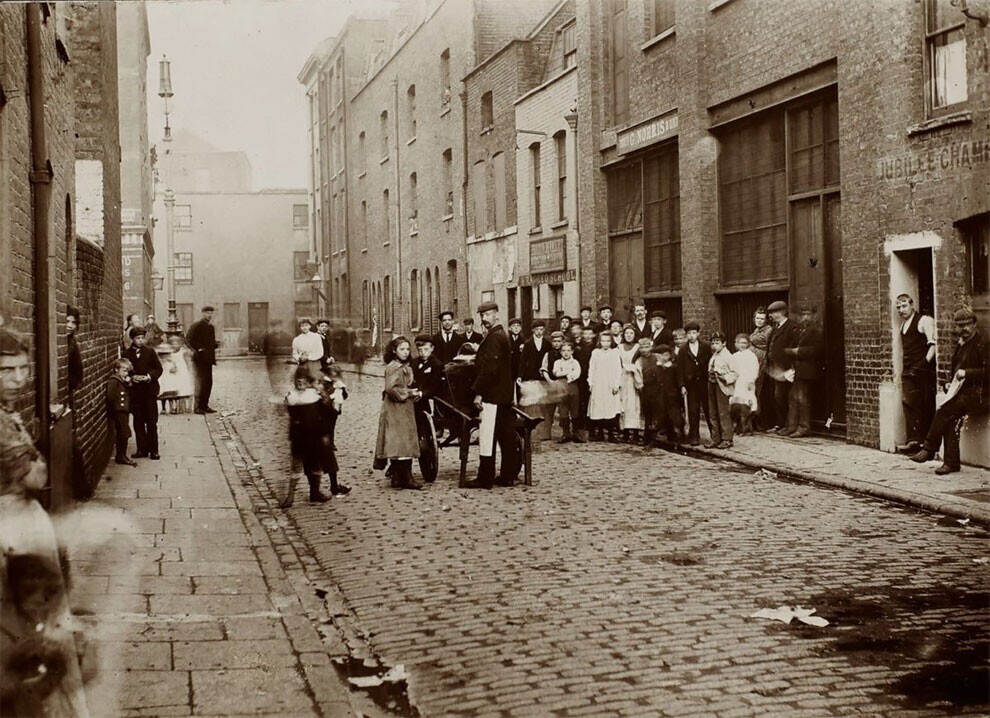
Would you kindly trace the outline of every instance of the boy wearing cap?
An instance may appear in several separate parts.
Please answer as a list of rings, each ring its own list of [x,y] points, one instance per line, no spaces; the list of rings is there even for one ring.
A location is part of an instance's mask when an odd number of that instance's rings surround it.
[[[561,331],[553,331],[550,336],[550,346],[544,355],[540,367],[539,372],[542,379],[547,382],[556,380],[552,373],[554,365],[557,359],[561,358],[561,348],[565,341],[565,334]],[[545,407],[544,418],[547,425],[546,438],[552,439],[552,426],[557,409],[557,404],[551,403]]]
[[[661,310],[655,310],[649,314],[650,330],[650,337],[654,346],[666,345],[669,347],[673,345],[673,336],[671,330],[666,326],[667,322],[667,316],[665,312]]]
[[[726,338],[723,333],[716,331],[711,335],[711,356],[708,366],[708,408],[711,418],[711,440],[705,448],[727,449],[733,447],[733,424],[730,414],[729,402],[734,390],[736,375],[731,366],[731,355],[726,346]]]
[[[509,322],[509,336],[511,351],[511,366],[513,379],[516,380],[520,377],[519,370],[519,365],[523,346],[526,341],[522,334],[522,321],[518,318],[512,318]]]
[[[944,396],[949,396],[937,410],[921,450],[911,457],[914,462],[923,463],[932,459],[943,443],[943,464],[935,470],[935,474],[942,475],[961,471],[959,442],[962,422],[966,416],[986,413],[990,400],[990,376],[986,343],[976,326],[976,316],[970,308],[955,311],[953,319],[958,338],[953,354],[951,366],[952,383]]]
[[[462,324],[464,331],[463,338],[465,343],[472,343],[479,346],[484,337],[482,333],[474,330],[474,321],[470,316],[463,319]]]
[[[558,331],[562,332],[566,341],[569,335],[569,331],[572,324],[572,319],[569,315],[563,314],[558,321]]]
[[[797,337],[801,328],[788,319],[788,304],[777,299],[768,306],[767,310],[774,326],[768,341],[767,356],[767,372],[773,381],[774,413],[778,425],[768,428],[767,431],[773,433],[790,433],[797,427],[785,426],[788,418],[789,398],[791,386],[788,376],[794,365],[793,357],[787,353],[787,349],[796,345]]]
[[[701,411],[704,411],[710,434],[714,434],[711,415],[708,406],[708,369],[711,356],[711,346],[700,339],[700,326],[697,322],[691,321],[684,325],[687,341],[677,354],[677,363],[683,383],[682,393],[687,399],[688,427],[688,443],[692,446],[698,446],[700,442],[699,428]]]
[[[599,323],[603,328],[610,327],[613,320],[613,308],[608,304],[599,307]]]
[[[130,332],[132,343],[123,356],[130,361],[132,368],[130,391],[130,402],[137,450],[132,458],[144,458],[149,457],[153,460],[159,460],[158,417],[158,406],[159,382],[163,369],[155,350],[145,346],[146,330],[142,327],[133,327]]]
[[[211,324],[214,311],[213,306],[207,305],[202,308],[202,318],[191,325],[186,336],[186,342],[193,353],[193,361],[196,371],[196,378],[197,384],[195,413],[199,414],[216,413],[209,405],[213,382],[212,374],[213,367],[216,363],[216,337],[215,328]]]
[[[589,305],[585,305],[581,307],[579,324],[582,329],[591,328],[596,335],[604,328],[592,318],[592,307]]]
[[[517,381],[544,381],[541,369],[550,347],[544,335],[546,325],[543,319],[535,319],[532,323],[532,336],[523,344],[520,355]],[[548,419],[548,405],[541,405],[539,409],[544,421],[534,435],[539,439],[549,438],[552,428],[551,424],[552,420],[553,406],[551,403],[549,407],[550,414]]]

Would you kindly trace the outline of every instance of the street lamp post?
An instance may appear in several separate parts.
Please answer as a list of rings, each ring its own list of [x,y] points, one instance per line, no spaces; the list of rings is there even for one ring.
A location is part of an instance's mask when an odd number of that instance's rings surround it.
[[[167,296],[168,302],[167,331],[171,334],[181,331],[176,311],[174,225],[174,210],[175,200],[174,193],[170,186],[171,128],[169,124],[169,99],[174,96],[170,75],[170,64],[164,54],[160,64],[160,87],[158,95],[164,100],[165,109],[164,113],[165,123],[162,141],[165,145],[165,177],[166,187],[164,197],[166,220],[167,264]]]

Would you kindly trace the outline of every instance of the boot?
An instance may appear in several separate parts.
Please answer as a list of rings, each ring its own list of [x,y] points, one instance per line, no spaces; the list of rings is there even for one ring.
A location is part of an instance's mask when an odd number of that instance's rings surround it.
[[[420,490],[424,487],[424,483],[413,476],[412,471],[412,459],[406,459],[398,462],[399,466],[397,471],[400,477],[400,484],[401,488],[415,490]]]
[[[569,420],[561,420],[562,435],[560,439],[556,442],[560,444],[566,443],[571,440],[571,430],[570,432],[571,425]]]
[[[309,499],[310,503],[323,503],[331,499],[320,491],[320,482],[321,476],[317,475],[308,475],[309,489]]]
[[[643,440],[643,447],[646,449],[654,448],[656,441],[656,430],[652,429],[646,429]]]
[[[337,473],[335,472],[329,474],[331,490],[331,495],[335,496],[338,495],[347,495],[352,490],[348,486],[338,483]]]

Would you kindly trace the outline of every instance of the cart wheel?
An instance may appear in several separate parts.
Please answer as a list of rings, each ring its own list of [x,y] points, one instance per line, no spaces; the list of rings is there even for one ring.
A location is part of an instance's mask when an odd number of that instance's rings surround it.
[[[438,445],[435,438],[430,436],[420,436],[420,448],[419,465],[424,481],[431,483],[435,480],[438,472]]]

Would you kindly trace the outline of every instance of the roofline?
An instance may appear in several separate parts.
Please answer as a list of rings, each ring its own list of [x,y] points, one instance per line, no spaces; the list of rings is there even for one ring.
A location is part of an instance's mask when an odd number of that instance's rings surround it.
[[[566,4],[570,0],[558,0],[557,4],[540,20],[532,30],[523,37],[513,38],[508,41],[491,55],[473,68],[461,79],[465,82],[474,74],[482,69],[489,63],[506,51],[515,43],[525,44],[530,42],[548,25],[550,21]]]
[[[517,106],[525,101],[532,96],[542,91],[557,82],[571,73],[576,71],[577,66],[573,65],[560,72],[533,88],[514,100],[513,104]]]
[[[467,82],[472,76],[486,67],[490,63],[508,51],[513,45],[517,44],[524,45],[530,42],[530,38],[513,38],[507,42],[501,47],[480,63],[468,71],[462,78],[462,82]]]

